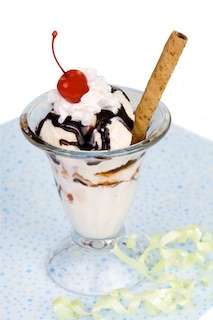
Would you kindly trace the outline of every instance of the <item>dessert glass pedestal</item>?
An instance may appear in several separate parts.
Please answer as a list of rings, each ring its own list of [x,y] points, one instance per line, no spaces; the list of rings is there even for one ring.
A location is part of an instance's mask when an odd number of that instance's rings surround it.
[[[159,141],[166,133],[170,127],[171,119],[170,114],[166,106],[161,101],[153,116],[145,139],[141,142],[122,149],[111,151],[74,151],[62,149],[49,144],[42,140],[35,133],[37,125],[53,107],[47,103],[47,95],[43,94],[29,104],[20,117],[21,128],[26,138],[34,145],[45,151],[51,165],[58,192],[63,206],[71,225],[71,233],[51,251],[48,264],[49,274],[56,283],[69,291],[80,294],[98,296],[109,294],[114,289],[124,287],[131,289],[142,280],[142,276],[135,270],[131,268],[114,255],[113,250],[115,242],[119,239],[118,244],[125,252],[125,234],[124,223],[134,197],[142,161],[148,149]],[[132,105],[136,107],[141,97],[142,92],[126,88],[122,88],[129,97]]]

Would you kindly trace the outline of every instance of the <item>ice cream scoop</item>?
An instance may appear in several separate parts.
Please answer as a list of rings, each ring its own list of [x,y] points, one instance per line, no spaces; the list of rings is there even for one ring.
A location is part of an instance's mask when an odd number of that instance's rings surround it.
[[[112,87],[105,83],[105,85],[95,89],[91,85],[91,91],[84,95],[82,100],[78,103],[72,104],[68,102],[61,96],[57,90],[50,91],[48,95],[48,103],[52,105],[52,109],[40,123],[37,129],[37,134],[45,141],[56,146],[76,150],[113,150],[129,146],[131,144],[134,116],[130,102],[124,92],[120,89]],[[103,88],[106,93],[101,92]]]
[[[51,110],[47,115],[39,124],[36,133],[45,141],[56,146],[74,150],[113,150],[126,147],[131,144],[134,119],[134,113],[128,97],[121,89],[112,86],[108,84],[104,77],[97,75],[96,70],[89,68],[80,68],[64,72],[55,55],[54,48],[54,40],[57,34],[55,30],[53,33],[52,48],[53,54],[57,63],[63,72],[57,84],[57,89],[54,89],[49,92],[47,101]]]

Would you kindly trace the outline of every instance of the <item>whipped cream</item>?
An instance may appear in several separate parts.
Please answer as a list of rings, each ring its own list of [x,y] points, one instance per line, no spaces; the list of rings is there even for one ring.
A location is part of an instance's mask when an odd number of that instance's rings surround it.
[[[96,70],[91,68],[78,68],[78,70],[82,71],[85,75],[88,81],[89,91],[83,95],[79,103],[71,103],[64,99],[56,89],[49,91],[48,96],[48,103],[52,104],[56,113],[60,115],[59,120],[60,123],[63,123],[67,116],[71,116],[73,121],[77,121],[81,123],[86,126],[92,124],[94,115],[98,113],[102,110],[108,110],[116,114],[121,105],[117,96],[111,93],[111,86],[107,82],[103,76],[98,76]]]

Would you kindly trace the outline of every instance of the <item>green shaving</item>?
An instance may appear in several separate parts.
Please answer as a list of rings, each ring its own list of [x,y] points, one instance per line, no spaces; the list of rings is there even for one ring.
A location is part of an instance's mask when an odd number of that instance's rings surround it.
[[[124,288],[115,290],[108,296],[102,297],[97,299],[91,311],[85,311],[80,299],[71,301],[69,298],[62,296],[57,298],[53,303],[54,310],[59,320],[71,320],[86,316],[93,316],[93,320],[105,320],[99,313],[104,310],[112,310],[118,314],[128,314],[136,312],[142,303],[148,314],[153,315],[159,312],[166,313],[172,313],[179,307],[189,307],[192,302],[192,296],[196,281],[189,279],[183,279],[179,271],[191,268],[196,265],[202,266],[203,274],[197,281],[201,281],[203,285],[207,286],[211,283],[212,277],[210,274],[213,270],[213,262],[207,261],[207,255],[213,252],[213,232],[203,232],[195,224],[185,228],[181,228],[164,234],[159,234],[152,236],[145,236],[149,243],[143,253],[139,255],[137,260],[130,257],[130,255],[123,252],[118,245],[119,239],[115,245],[114,254],[123,261],[140,272],[148,281],[157,284],[159,287],[153,290],[147,290],[139,294],[135,294]],[[141,236],[137,233],[129,237],[122,238],[122,242],[125,239],[126,246],[130,251],[136,248]]]

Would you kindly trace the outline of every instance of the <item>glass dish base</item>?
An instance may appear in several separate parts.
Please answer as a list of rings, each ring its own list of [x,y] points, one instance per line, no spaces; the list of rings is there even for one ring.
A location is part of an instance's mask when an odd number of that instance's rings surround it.
[[[110,294],[112,290],[122,288],[133,289],[142,279],[142,275],[115,256],[113,250],[116,239],[117,238],[96,240],[97,239],[88,240],[75,235],[74,237],[70,236],[67,237],[56,246],[51,253],[48,265],[48,270],[50,275],[55,282],[66,290],[82,295],[97,296],[102,296]],[[122,243],[120,239],[118,243]]]

